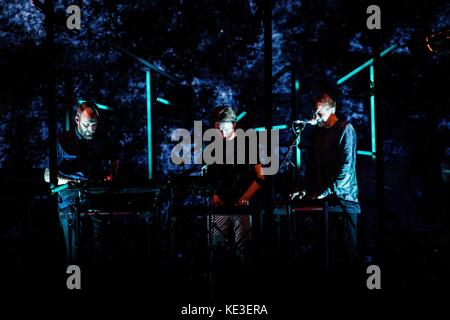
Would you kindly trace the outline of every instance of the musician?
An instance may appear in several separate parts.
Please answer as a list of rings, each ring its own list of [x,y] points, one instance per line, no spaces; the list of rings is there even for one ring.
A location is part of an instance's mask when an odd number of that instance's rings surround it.
[[[74,121],[76,125],[74,130],[65,132],[59,136],[57,147],[58,185],[63,184],[71,181],[75,182],[98,179],[112,180],[113,172],[117,172],[117,160],[113,161],[108,158],[110,152],[106,148],[104,141],[96,137],[99,115],[97,106],[91,102],[84,102],[78,105]],[[47,167],[45,171],[45,181],[49,183],[49,171]]]
[[[207,175],[213,179],[215,186],[215,193],[213,197],[213,205],[219,208],[227,208],[231,211],[237,207],[248,207],[264,183],[265,178],[262,172],[262,166],[260,162],[253,164],[249,162],[248,145],[246,141],[246,159],[245,164],[237,164],[237,154],[239,151],[237,147],[237,136],[235,131],[236,125],[236,114],[232,108],[228,106],[221,106],[216,108],[213,114],[213,124],[215,129],[219,130],[224,141],[224,164],[217,164],[209,165],[207,171]],[[237,254],[243,258],[248,248],[250,237],[251,216],[247,215],[237,215],[213,215],[212,222],[215,227],[213,229],[213,245],[217,248],[222,248],[226,247],[237,250]],[[234,144],[234,160],[233,164],[225,164],[226,154],[230,152],[229,144]]]
[[[316,98],[314,112],[317,127],[313,127],[311,149],[308,155],[305,176],[305,189],[292,195],[292,198],[307,199],[327,199],[331,205],[335,204],[339,208],[343,209],[344,213],[345,242],[346,258],[347,262],[354,262],[357,251],[357,216],[360,212],[358,197],[358,187],[355,167],[356,161],[356,145],[357,137],[353,126],[348,122],[339,118],[336,114],[336,101],[329,92],[323,92]]]
[[[74,118],[75,126],[73,130],[64,132],[58,137],[57,152],[57,170],[58,184],[74,183],[92,181],[111,181],[113,177],[113,173],[117,172],[118,161],[114,159],[111,152],[104,140],[97,136],[97,130],[99,122],[99,112],[95,103],[91,102],[83,102],[77,106],[76,114]],[[71,262],[77,259],[77,251],[78,241],[77,237],[79,224],[77,210],[79,210],[86,204],[87,200],[78,189],[67,189],[59,192],[58,205],[61,226],[63,230],[66,244],[67,261]],[[49,182],[49,171],[47,167],[44,176],[45,181]]]

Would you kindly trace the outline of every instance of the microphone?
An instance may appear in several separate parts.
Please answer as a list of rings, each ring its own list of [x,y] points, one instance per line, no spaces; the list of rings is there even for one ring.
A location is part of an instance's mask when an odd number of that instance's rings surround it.
[[[317,125],[318,121],[316,119],[312,119],[310,120],[297,120],[293,122],[294,127],[295,126],[304,125]]]

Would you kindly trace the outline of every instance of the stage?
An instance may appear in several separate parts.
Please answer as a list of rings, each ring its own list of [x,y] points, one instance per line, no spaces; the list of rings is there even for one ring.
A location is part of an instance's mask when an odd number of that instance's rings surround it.
[[[279,318],[282,313],[302,316],[296,304],[303,296],[316,297],[327,291],[327,298],[349,295],[370,300],[376,295],[447,290],[450,280],[450,218],[447,204],[450,168],[448,71],[450,8],[445,1],[401,1],[396,3],[359,1],[203,1],[87,2],[69,3],[54,0],[15,0],[3,5],[0,60],[0,140],[1,258],[0,280],[3,290],[81,296],[100,293],[115,295],[141,293],[156,305],[167,305],[167,316],[182,319],[192,316],[226,319],[244,315],[264,319]]]

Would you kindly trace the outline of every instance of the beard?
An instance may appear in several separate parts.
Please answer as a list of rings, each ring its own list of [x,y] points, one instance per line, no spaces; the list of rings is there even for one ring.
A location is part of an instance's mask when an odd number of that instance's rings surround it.
[[[90,135],[85,134],[84,137],[86,140],[92,140],[93,139],[95,135],[94,134]]]
[[[95,135],[95,133],[89,133],[85,131],[79,130],[78,131],[83,139],[90,140],[94,139]]]

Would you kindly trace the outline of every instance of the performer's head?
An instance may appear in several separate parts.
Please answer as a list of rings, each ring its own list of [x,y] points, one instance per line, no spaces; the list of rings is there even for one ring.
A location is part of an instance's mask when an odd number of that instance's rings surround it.
[[[323,127],[331,127],[335,123],[337,119],[336,112],[336,102],[329,93],[325,92],[319,94],[315,100],[314,107],[314,115],[317,122],[318,126]]]
[[[215,109],[213,116],[213,120],[214,128],[219,129],[222,134],[223,138],[227,140],[232,140],[235,136],[235,131],[234,131],[236,124],[236,113],[231,107],[227,106],[220,106]]]
[[[77,107],[77,111],[75,116],[76,128],[78,132],[83,139],[90,140],[94,138],[97,127],[99,114],[97,108],[95,104],[91,102],[83,102]]]

